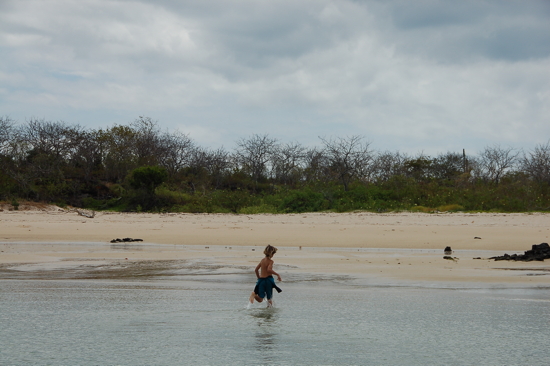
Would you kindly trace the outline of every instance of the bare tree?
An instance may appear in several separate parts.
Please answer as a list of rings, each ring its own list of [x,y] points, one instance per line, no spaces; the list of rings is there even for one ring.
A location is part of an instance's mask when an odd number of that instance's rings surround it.
[[[207,163],[206,167],[212,179],[212,184],[214,189],[218,189],[220,186],[224,177],[229,173],[231,166],[231,160],[229,152],[222,148],[224,147],[214,150],[209,150],[207,154]]]
[[[387,151],[376,155],[372,163],[372,177],[375,181],[384,182],[389,180],[390,178],[401,175],[405,175],[405,170],[404,166],[405,162],[410,159],[407,155],[399,152],[392,153],[392,152]]]
[[[15,130],[15,124],[9,117],[0,117],[0,199],[5,199],[7,194],[10,190],[9,184],[3,184],[7,182],[4,178],[4,176],[10,177],[13,181],[17,171],[14,159],[14,150],[17,146],[14,140]]]
[[[222,148],[215,150],[213,150],[197,147],[192,151],[188,169],[187,170],[187,182],[191,187],[193,191],[196,191],[198,185],[202,186],[203,192],[209,187],[216,189],[220,186],[226,174],[229,173],[231,163],[229,153]]]
[[[161,135],[159,143],[160,147],[157,153],[158,163],[166,169],[170,177],[173,176],[180,171],[191,164],[192,156],[196,148],[195,144],[191,138],[186,134],[177,131],[170,133],[165,133]]]
[[[158,126],[158,122],[153,120],[149,117],[138,116],[140,117],[130,124],[135,134],[134,138],[135,142],[134,150],[135,152],[138,166],[143,166],[150,165],[148,166],[158,165],[158,160],[160,145],[160,137],[161,133]]]
[[[456,153],[448,152],[444,154],[441,154],[433,160],[432,173],[433,177],[437,179],[446,180],[451,180],[456,178],[465,172],[466,163],[463,155]]]
[[[550,183],[550,140],[545,144],[537,145],[533,151],[525,154],[521,160],[521,169],[537,182],[542,183]]]
[[[12,141],[15,130],[15,122],[8,117],[0,117],[0,155],[8,155],[9,151],[10,141]]]
[[[67,178],[71,178],[70,162],[81,142],[83,129],[78,125],[70,126],[63,122],[52,122],[43,120],[33,119],[16,129],[12,136],[10,144],[10,153],[12,160],[10,165],[6,172],[27,192],[33,191],[34,198],[41,199],[54,199],[56,195],[64,193],[60,192],[71,185]]]
[[[240,139],[237,143],[237,148],[235,152],[235,158],[242,170],[249,174],[256,184],[261,180],[266,178],[271,166],[269,165],[278,148],[279,141],[274,138],[270,138],[268,134],[262,135],[255,134],[247,139]]]
[[[518,160],[519,152],[510,147],[506,148],[503,148],[498,145],[486,147],[479,155],[478,159],[474,164],[474,171],[476,175],[485,180],[493,183],[498,184],[503,176],[514,168]]]
[[[279,146],[273,157],[273,168],[274,178],[279,182],[286,184],[296,183],[300,178],[300,174],[303,169],[303,167],[306,150],[299,142],[291,142]]]
[[[424,181],[428,180],[433,177],[433,159],[421,152],[416,157],[407,159],[404,163],[405,175],[418,181]]]
[[[315,147],[306,151],[304,157],[304,177],[305,181],[310,183],[323,181],[327,181],[329,178],[329,164],[328,159],[323,150]]]
[[[319,137],[324,145],[324,150],[330,165],[331,172],[335,175],[336,179],[342,183],[346,192],[349,188],[349,184],[356,179],[362,179],[366,176],[370,163],[373,158],[373,154],[370,148],[370,143],[364,141],[364,137],[356,135],[344,138],[339,137],[329,140]]]
[[[67,159],[77,146],[80,141],[80,136],[82,129],[79,125],[70,126],[63,122],[53,122],[42,120],[32,119],[19,130],[19,136],[35,154],[45,154],[53,157],[57,159]]]
[[[121,182],[131,170],[138,167],[138,155],[136,151],[136,132],[129,126],[116,125],[106,130],[98,130],[100,141],[104,147],[102,160],[105,168],[105,179],[114,182]]]
[[[101,135],[97,131],[91,130],[93,131],[83,131],[79,140],[80,142],[72,155],[70,163],[75,167],[77,167],[82,171],[82,180],[89,182],[100,176],[101,172],[103,169],[103,161],[102,161],[104,146],[100,137]]]

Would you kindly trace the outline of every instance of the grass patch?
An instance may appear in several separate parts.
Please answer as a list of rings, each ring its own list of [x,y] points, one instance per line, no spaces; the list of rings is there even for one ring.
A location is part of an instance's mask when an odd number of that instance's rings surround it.
[[[433,210],[435,209],[423,206],[414,206],[409,209],[411,210],[409,211],[414,212],[431,213],[435,211]]]
[[[441,212],[452,212],[463,211],[464,209],[464,207],[460,205],[456,204],[450,204],[448,205],[443,205],[438,207],[437,210]]]

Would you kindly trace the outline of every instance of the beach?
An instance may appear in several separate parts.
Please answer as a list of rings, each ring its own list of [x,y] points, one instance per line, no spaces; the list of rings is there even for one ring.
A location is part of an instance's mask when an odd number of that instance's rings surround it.
[[[539,213],[432,213],[312,213],[279,215],[265,214],[253,215],[168,213],[164,214],[96,212],[94,217],[84,217],[74,209],[63,209],[53,206],[24,207],[16,212],[5,207],[0,214],[0,267],[13,273],[31,274],[41,272],[42,276],[83,267],[90,268],[132,268],[144,262],[190,261],[252,269],[262,257],[263,248],[268,244],[279,247],[274,263],[284,280],[287,276],[328,274],[351,276],[379,283],[448,284],[473,284],[495,286],[517,286],[540,287],[549,285],[550,262],[518,262],[489,260],[491,256],[520,253],[530,249],[532,244],[547,242],[550,234],[550,215]],[[144,240],[132,243],[109,243],[112,239],[130,237]],[[445,255],[443,249],[449,245],[453,254]]]
[[[546,340],[550,335],[546,320],[550,315],[549,262],[493,261],[489,257],[523,252],[549,239],[550,214],[382,213],[319,213],[276,215],[175,214],[87,212],[49,206],[21,207],[19,211],[0,211],[0,289],[1,357],[6,365],[69,364],[90,365],[160,365],[181,364],[218,365],[439,365],[481,364],[486,365],[549,365]],[[273,268],[282,276],[282,293],[274,293],[274,307],[266,309],[266,302],[250,304],[248,299],[256,280],[254,270],[267,243],[278,247]],[[136,242],[110,242],[117,238],[143,239]],[[452,254],[444,254],[445,246],[452,246]]]

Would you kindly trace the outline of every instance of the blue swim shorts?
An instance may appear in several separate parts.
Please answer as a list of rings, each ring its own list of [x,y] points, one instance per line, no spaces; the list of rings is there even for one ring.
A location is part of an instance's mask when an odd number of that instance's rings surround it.
[[[268,276],[270,277],[262,278],[258,278],[256,286],[258,287],[258,291],[257,293],[259,297],[263,299],[267,296],[268,300],[272,299],[273,292],[273,288],[275,284],[274,279],[272,276]]]

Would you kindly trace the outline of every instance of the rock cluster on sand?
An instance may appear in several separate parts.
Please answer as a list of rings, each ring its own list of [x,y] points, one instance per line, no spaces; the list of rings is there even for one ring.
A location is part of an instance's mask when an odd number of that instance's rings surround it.
[[[119,243],[136,242],[140,242],[144,241],[142,239],[124,238],[123,239],[117,238],[118,239],[113,239],[109,242],[114,243]]]
[[[496,261],[504,260],[525,261],[525,262],[530,261],[543,261],[546,259],[550,258],[550,247],[548,243],[537,244],[533,245],[531,250],[525,251],[523,255],[513,254],[512,255],[506,254],[502,256],[491,257],[490,259],[494,259]]]

